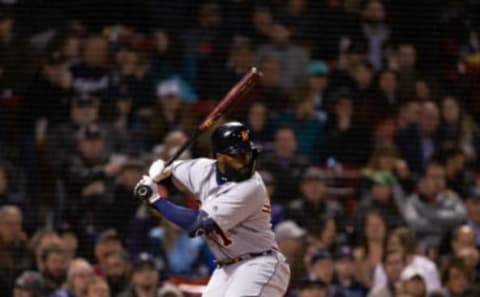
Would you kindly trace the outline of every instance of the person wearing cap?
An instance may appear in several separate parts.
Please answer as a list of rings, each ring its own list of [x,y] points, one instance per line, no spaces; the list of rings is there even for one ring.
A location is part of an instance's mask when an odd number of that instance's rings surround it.
[[[328,85],[329,68],[326,63],[320,60],[317,60],[310,62],[307,69],[309,90],[313,97],[314,104],[317,111],[323,111],[325,108],[325,93],[327,89]]]
[[[13,292],[13,297],[48,297],[45,290],[46,289],[45,285],[45,281],[40,273],[34,271],[26,270],[18,277],[15,281]],[[6,293],[6,291],[2,291],[2,293]]]
[[[159,273],[157,270],[154,259],[150,254],[146,253],[141,253],[134,259],[132,267],[132,271],[130,279],[130,286],[124,291],[119,294],[118,293],[118,297],[158,297],[160,296],[158,288],[159,284]]]
[[[290,287],[296,287],[303,276],[305,267],[302,264],[302,258],[304,254],[305,245],[307,244],[307,234],[306,230],[300,227],[293,221],[289,220],[285,220],[274,227],[275,236],[280,250],[285,256],[290,264],[291,276]]]
[[[405,291],[413,297],[427,297],[428,295],[427,291],[424,277],[421,271],[416,269],[412,267],[406,267],[403,271],[400,277],[400,286],[402,286]]]
[[[347,245],[343,245],[338,247],[335,253],[335,259],[334,270],[335,272],[334,283],[338,288],[346,293],[350,297],[363,297],[367,295],[368,289],[365,287],[355,279],[355,266],[352,248]]]
[[[480,248],[480,186],[475,186],[477,187],[472,187],[469,191],[464,203],[466,211],[466,223],[474,230],[476,235],[475,237],[475,241],[477,248]]]
[[[304,173],[301,178],[300,185],[300,192],[301,196],[290,203],[288,209],[287,216],[310,232],[317,233],[317,228],[323,222],[325,217],[333,217],[338,226],[342,227],[343,211],[341,207],[337,202],[330,200],[327,196],[328,176],[326,173],[315,167],[309,167]]]
[[[388,228],[394,228],[403,224],[404,220],[401,212],[399,206],[393,196],[393,192],[397,184],[396,178],[389,171],[380,171],[370,176],[370,182],[371,184],[369,192],[360,203],[355,212],[354,217],[354,226],[362,227],[366,212],[375,209],[379,210],[385,218]]]
[[[347,296],[343,291],[333,284],[334,270],[334,264],[332,255],[326,250],[322,248],[320,248],[312,255],[309,261],[307,269],[308,275],[309,280],[315,280],[317,279],[323,282],[326,286],[328,292],[327,296],[340,297],[345,297]]]

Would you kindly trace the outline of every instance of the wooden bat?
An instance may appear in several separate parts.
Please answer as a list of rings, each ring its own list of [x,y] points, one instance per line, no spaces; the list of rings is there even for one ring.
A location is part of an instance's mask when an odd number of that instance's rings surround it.
[[[196,128],[186,142],[166,161],[165,166],[166,167],[172,164],[202,133],[210,128],[218,122],[218,121],[233,104],[235,102],[248,95],[261,78],[262,74],[256,67],[252,67],[250,71],[244,75],[242,79],[234,85],[224,97]],[[149,187],[141,186],[136,189],[134,194],[140,198],[148,197],[151,195]]]

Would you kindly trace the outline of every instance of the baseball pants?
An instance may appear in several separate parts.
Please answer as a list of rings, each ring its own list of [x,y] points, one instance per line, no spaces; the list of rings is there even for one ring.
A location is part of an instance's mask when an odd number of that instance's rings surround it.
[[[284,296],[288,287],[290,276],[290,269],[283,255],[278,252],[273,253],[273,254],[254,258],[237,263],[218,268],[214,271],[210,280],[202,296],[205,297],[250,297],[257,296],[280,297]]]

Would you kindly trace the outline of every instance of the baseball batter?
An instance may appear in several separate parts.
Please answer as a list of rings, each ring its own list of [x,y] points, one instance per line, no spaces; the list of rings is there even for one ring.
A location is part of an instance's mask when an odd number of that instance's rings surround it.
[[[218,265],[211,278],[203,295],[208,297],[219,296],[227,297],[250,296],[284,296],[288,286],[290,275],[290,269],[283,256],[278,250],[270,224],[270,202],[263,182],[259,174],[255,172],[255,164],[257,156],[257,150],[249,137],[250,129],[238,122],[230,122],[217,127],[211,136],[214,159],[203,158],[174,162],[171,167],[164,168],[164,161],[156,160],[150,167],[149,176],[144,176],[137,186],[147,186],[153,191],[147,201],[166,218],[185,229],[193,236],[203,235],[216,259]],[[198,210],[191,209],[176,205],[158,195],[156,183],[173,175],[173,181],[177,186],[186,188],[198,198],[201,204]]]

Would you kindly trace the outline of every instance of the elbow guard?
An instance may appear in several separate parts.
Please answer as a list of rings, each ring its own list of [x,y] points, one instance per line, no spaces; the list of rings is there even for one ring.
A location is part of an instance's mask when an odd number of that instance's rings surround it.
[[[188,228],[188,232],[191,237],[206,235],[211,234],[209,233],[215,232],[221,239],[225,245],[232,244],[230,240],[223,232],[214,220],[208,216],[208,214],[204,211],[200,210],[194,223]]]

